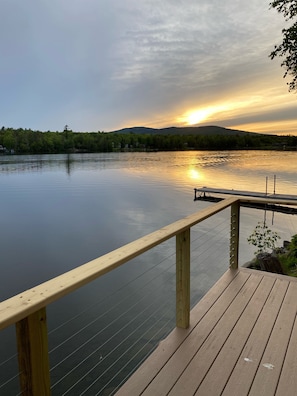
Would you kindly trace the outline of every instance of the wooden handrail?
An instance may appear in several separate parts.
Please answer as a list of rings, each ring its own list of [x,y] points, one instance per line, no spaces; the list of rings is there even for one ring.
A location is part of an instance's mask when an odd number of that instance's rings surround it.
[[[19,294],[0,303],[0,330],[13,324],[86,284],[118,267],[136,257],[176,235],[188,229],[211,216],[226,208],[239,199],[233,197],[227,199],[196,213],[186,217],[143,237],[72,270]]]

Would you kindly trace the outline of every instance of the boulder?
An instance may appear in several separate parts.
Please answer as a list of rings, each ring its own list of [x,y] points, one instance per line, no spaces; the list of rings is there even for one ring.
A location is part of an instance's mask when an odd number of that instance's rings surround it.
[[[264,271],[281,274],[284,274],[282,267],[280,262],[276,256],[270,253],[261,253],[257,255],[257,260],[259,264],[261,270]]]

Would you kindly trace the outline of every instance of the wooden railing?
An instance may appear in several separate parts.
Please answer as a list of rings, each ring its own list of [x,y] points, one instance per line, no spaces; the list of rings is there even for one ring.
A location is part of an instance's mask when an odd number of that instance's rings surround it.
[[[231,206],[230,262],[230,267],[236,269],[238,265],[239,227],[240,202],[266,202],[262,199],[231,197],[158,230],[109,253],[35,287],[17,295],[0,303],[0,330],[12,325],[16,325],[16,334],[17,340],[20,384],[22,395],[45,396],[50,395],[50,376],[48,350],[48,335],[46,319],[46,307],[51,303],[105,274],[171,238],[176,236],[176,327],[188,328],[190,319],[190,229],[195,225],[221,211]],[[279,203],[296,205],[297,202],[283,201]]]

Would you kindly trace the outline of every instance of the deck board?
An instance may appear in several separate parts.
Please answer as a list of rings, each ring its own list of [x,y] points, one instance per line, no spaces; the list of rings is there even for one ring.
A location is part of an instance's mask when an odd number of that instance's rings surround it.
[[[297,282],[294,278],[245,269],[229,270],[194,308],[191,312],[191,324],[189,329],[175,329],[117,392],[117,396],[130,395],[156,396],[171,395],[214,395],[275,395],[296,395],[297,360],[295,351],[297,346],[297,323],[296,319],[297,303]]]
[[[263,307],[256,323],[255,323],[250,335],[247,339],[244,347],[239,355],[238,359],[222,395],[227,396],[232,392],[239,395],[247,395],[259,366],[260,361],[266,346],[267,339],[272,330],[281,305],[288,286],[285,282],[281,282],[280,280],[276,280],[269,296],[266,300],[263,300]]]
[[[295,317],[294,327],[291,335],[283,368],[280,378],[276,394],[276,396],[281,396],[287,393],[292,394],[297,391],[297,353],[296,355],[297,347],[297,322]]]
[[[249,394],[255,396],[263,394],[268,395],[274,395],[275,391],[281,372],[287,348],[295,319],[297,306],[297,297],[296,293],[297,289],[297,283],[289,284],[289,286],[270,336],[254,380]],[[297,393],[295,388],[295,394]]]
[[[227,288],[217,300],[215,304],[210,308],[199,322],[199,333],[196,329],[187,336],[182,345],[174,354],[163,368],[158,374],[150,385],[145,391],[143,395],[147,396],[152,395],[162,395],[167,394],[175,384],[177,378],[183,375],[185,367],[191,367],[191,363],[198,349],[202,346],[212,330],[215,326],[223,317],[226,310],[234,300],[243,286],[250,277],[245,274],[239,274],[232,283],[233,287],[231,288]],[[183,387],[182,380],[177,391],[179,395],[184,394],[183,391],[178,390]],[[190,386],[190,379],[187,379],[187,388],[191,387]],[[204,360],[201,370],[207,365]],[[167,381],[163,381],[165,377]],[[196,383],[197,378],[194,379]]]
[[[218,353],[224,345],[242,312],[245,308],[249,300],[254,293],[260,282],[258,277],[251,276],[241,289],[241,293],[236,296],[228,308],[224,313],[217,324],[211,330],[202,346],[201,346],[176,383],[169,393],[170,396],[189,394],[193,395],[196,391],[205,376],[209,370]],[[197,335],[201,334],[197,327]]]
[[[258,318],[261,313],[263,307],[263,303],[268,297],[275,282],[272,278],[265,278],[264,276],[248,305],[234,327],[225,343],[204,379],[196,393],[198,395],[216,395],[224,390],[224,384],[221,378],[229,378],[233,371],[241,352],[245,345],[247,339],[251,333]],[[242,395],[241,390],[238,394]],[[236,340],[236,344],[234,344],[234,340]]]

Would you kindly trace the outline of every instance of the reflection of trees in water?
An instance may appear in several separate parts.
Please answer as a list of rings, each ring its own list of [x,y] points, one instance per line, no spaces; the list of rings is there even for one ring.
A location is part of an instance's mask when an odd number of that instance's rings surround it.
[[[8,156],[1,156],[0,171],[2,173],[10,173],[33,172],[38,172],[42,170],[56,170],[62,167],[66,168],[66,172],[70,175],[76,161],[76,159],[70,154],[66,154],[50,155],[45,154],[43,155]],[[81,160],[77,162],[82,162]]]
[[[70,176],[71,172],[72,165],[74,161],[71,157],[70,153],[69,155],[68,153],[67,156],[65,160],[67,174]]]

